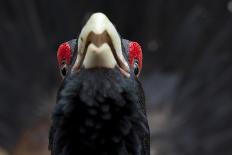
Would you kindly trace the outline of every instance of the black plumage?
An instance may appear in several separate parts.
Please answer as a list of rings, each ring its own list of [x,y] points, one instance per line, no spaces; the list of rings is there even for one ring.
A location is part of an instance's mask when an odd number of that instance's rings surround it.
[[[130,154],[134,155],[149,154],[148,151],[148,139],[144,139],[145,136],[147,138],[149,131],[147,124],[146,114],[143,112],[141,104],[145,104],[139,94],[143,93],[139,82],[134,78],[124,78],[118,70],[102,69],[92,69],[90,70],[84,70],[77,74],[67,77],[63,82],[61,91],[58,92],[57,104],[53,113],[53,125],[50,134],[50,147],[54,155],[94,154],[99,155],[103,154],[116,155],[123,155]]]

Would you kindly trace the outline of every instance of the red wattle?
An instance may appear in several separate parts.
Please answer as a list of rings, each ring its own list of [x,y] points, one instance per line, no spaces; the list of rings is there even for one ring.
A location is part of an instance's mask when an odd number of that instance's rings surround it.
[[[58,64],[60,65],[65,61],[66,64],[70,64],[71,58],[71,49],[70,45],[66,42],[64,43],[63,43],[59,46],[58,50],[57,55]]]
[[[142,68],[142,58],[143,58],[141,46],[136,42],[131,42],[129,45],[129,62],[131,67],[133,67],[134,59],[137,59],[139,64],[138,63],[139,67],[139,70],[143,69]]]

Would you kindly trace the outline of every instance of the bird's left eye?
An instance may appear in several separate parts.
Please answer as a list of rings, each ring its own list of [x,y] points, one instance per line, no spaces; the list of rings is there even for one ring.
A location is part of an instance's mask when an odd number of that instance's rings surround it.
[[[134,70],[134,74],[137,76],[139,73],[139,65],[138,60],[134,60],[134,64],[133,68]]]
[[[142,50],[140,45],[136,42],[130,42],[129,47],[129,61],[131,68],[132,69],[133,69],[135,75],[138,77],[141,71],[142,67]]]

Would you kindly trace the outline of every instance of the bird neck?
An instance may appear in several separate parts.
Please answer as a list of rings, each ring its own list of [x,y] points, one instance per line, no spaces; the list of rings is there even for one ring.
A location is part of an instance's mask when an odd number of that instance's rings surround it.
[[[53,116],[53,127],[60,130],[56,131],[59,137],[56,143],[63,149],[70,146],[69,153],[70,151],[74,154],[78,152],[82,152],[85,154],[104,154],[104,153],[113,155],[116,153],[117,155],[121,152],[127,154],[131,153],[135,155],[141,148],[137,146],[142,146],[143,131],[147,131],[146,126],[146,118],[140,108],[138,101],[138,97],[132,87],[135,82],[129,79],[115,77],[115,72],[91,72],[87,72],[84,77],[80,76],[75,77],[71,77],[64,82],[63,88],[60,92],[57,100],[57,104]],[[115,78],[108,78],[113,77]]]

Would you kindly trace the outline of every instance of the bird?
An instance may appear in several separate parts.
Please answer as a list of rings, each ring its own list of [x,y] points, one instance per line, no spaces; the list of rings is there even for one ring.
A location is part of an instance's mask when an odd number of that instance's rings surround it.
[[[141,82],[139,81],[139,77],[142,67],[142,49],[138,42],[122,39],[115,27],[109,19],[104,13],[98,12],[92,14],[80,32],[78,38],[60,44],[57,51],[57,59],[62,81],[57,93],[56,103],[52,112],[51,125],[49,135],[49,149],[52,155],[145,155],[150,155],[150,137],[148,121],[146,112],[145,97]]]

